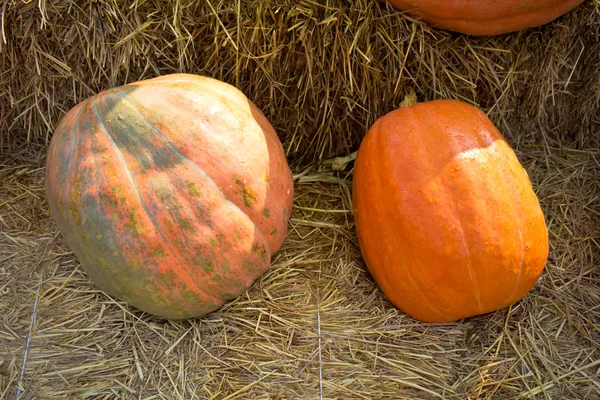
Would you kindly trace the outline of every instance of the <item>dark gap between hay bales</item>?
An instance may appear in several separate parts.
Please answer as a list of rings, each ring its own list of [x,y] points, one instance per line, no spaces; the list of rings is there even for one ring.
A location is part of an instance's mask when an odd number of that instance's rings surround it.
[[[127,7],[108,1],[89,2],[66,0],[31,2],[11,0],[0,5],[0,308],[0,398],[15,398],[20,384],[23,398],[319,398],[321,385],[325,399],[377,399],[600,398],[600,190],[600,3],[591,0],[545,27],[489,38],[475,38],[433,30],[376,1],[283,2],[130,1]],[[47,144],[60,117],[80,100],[106,88],[171,72],[187,72],[211,76],[236,85],[259,106],[278,131],[297,179],[295,205],[286,243],[274,258],[273,267],[243,296],[204,318],[180,323],[154,319],[102,294],[89,282],[49,218],[44,190],[44,165]],[[513,308],[451,324],[430,326],[410,319],[387,302],[366,271],[357,245],[350,208],[350,173],[334,173],[317,165],[319,161],[355,151],[371,122],[396,107],[410,89],[421,99],[457,98],[482,107],[507,138],[529,174],[548,221],[551,250],[548,266],[536,288]]]

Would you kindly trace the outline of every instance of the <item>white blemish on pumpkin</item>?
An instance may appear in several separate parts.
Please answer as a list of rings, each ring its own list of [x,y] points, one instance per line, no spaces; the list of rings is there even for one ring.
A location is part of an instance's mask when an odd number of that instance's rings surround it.
[[[471,160],[476,161],[482,164],[482,166],[485,166],[493,156],[498,154],[497,148],[500,142],[495,140],[491,145],[483,148],[474,148],[462,151],[454,157],[458,160]],[[457,171],[461,169],[458,167]]]

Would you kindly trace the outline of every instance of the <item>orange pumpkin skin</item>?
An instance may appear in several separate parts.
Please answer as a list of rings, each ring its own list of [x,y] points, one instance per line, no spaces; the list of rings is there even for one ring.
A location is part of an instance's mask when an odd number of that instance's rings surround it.
[[[483,35],[494,35],[506,33],[543,25],[552,21],[581,4],[584,0],[429,0],[389,0],[391,5],[401,10],[405,10],[411,15],[421,19],[434,27],[476,36]]]
[[[456,100],[437,100],[395,110],[376,121],[361,143],[355,164],[352,194],[354,215],[359,243],[366,265],[385,296],[397,307],[416,319],[427,322],[448,322],[504,308],[524,297],[540,277],[548,256],[548,235],[543,213],[527,175],[513,151],[484,113],[472,106]]]
[[[81,102],[63,117],[52,138],[47,161],[46,190],[51,213],[66,241],[93,282],[110,295],[120,298],[146,312],[169,319],[180,319],[200,316],[217,309],[226,301],[242,294],[270,265],[271,255],[279,249],[284,239],[293,199],[293,183],[282,145],[272,127],[260,111],[237,88],[217,80],[188,74],[173,74],[143,81],[108,90]]]

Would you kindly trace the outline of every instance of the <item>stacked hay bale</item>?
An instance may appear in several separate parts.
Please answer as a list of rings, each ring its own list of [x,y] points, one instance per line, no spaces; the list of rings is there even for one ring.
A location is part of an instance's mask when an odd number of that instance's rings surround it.
[[[432,29],[392,9],[389,5],[367,0],[353,2],[331,1],[321,5],[310,2],[279,3],[240,1],[235,7],[198,1],[134,2],[129,8],[107,1],[80,4],[71,0],[40,3],[16,1],[3,4],[0,69],[2,141],[41,139],[47,141],[59,118],[77,102],[104,89],[145,78],[176,72],[204,74],[233,84],[249,96],[275,124],[292,158],[298,165],[343,153],[355,148],[370,123],[399,104],[409,87],[415,90],[419,99],[458,98],[482,107],[510,139],[533,141],[543,139],[565,141],[581,147],[597,132],[600,95],[598,4],[591,0],[551,25],[496,37],[471,37]]]

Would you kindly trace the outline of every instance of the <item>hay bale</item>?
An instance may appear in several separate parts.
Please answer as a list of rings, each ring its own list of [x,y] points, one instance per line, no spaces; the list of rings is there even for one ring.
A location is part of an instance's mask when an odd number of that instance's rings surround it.
[[[397,106],[408,90],[414,89],[419,99],[458,98],[482,107],[511,141],[565,142],[584,147],[598,132],[600,104],[600,4],[590,0],[554,23],[539,28],[497,37],[476,38],[434,30],[399,13],[386,4],[368,0],[352,1],[332,0],[322,5],[313,1],[286,2],[241,1],[234,3],[195,1],[133,1],[120,4],[108,0],[94,1],[55,0],[46,2],[12,1],[3,4],[0,46],[0,144],[37,140],[47,142],[60,117],[78,102],[102,90],[125,83],[174,72],[205,74],[234,84],[253,100],[274,124],[295,166],[355,150],[370,123]]]
[[[43,398],[286,398],[377,399],[600,398],[597,376],[600,365],[600,219],[599,107],[600,101],[600,2],[593,0],[547,26],[497,37],[473,38],[432,29],[372,0],[271,2],[161,1],[10,0],[0,5],[0,330],[0,397]],[[265,112],[280,135],[296,175],[295,203],[287,241],[273,261],[273,267],[243,296],[202,319],[169,322],[153,318],[103,294],[88,280],[49,218],[44,191],[44,164],[47,144],[60,117],[80,100],[113,86],[172,72],[202,73],[236,85]],[[369,275],[360,256],[351,215],[350,172],[331,172],[331,162],[314,162],[355,151],[371,122],[394,108],[413,89],[421,101],[445,97],[462,99],[484,109],[512,144],[530,176],[548,220],[551,258],[536,289],[514,307],[452,324],[430,325],[412,320],[387,302]]]

